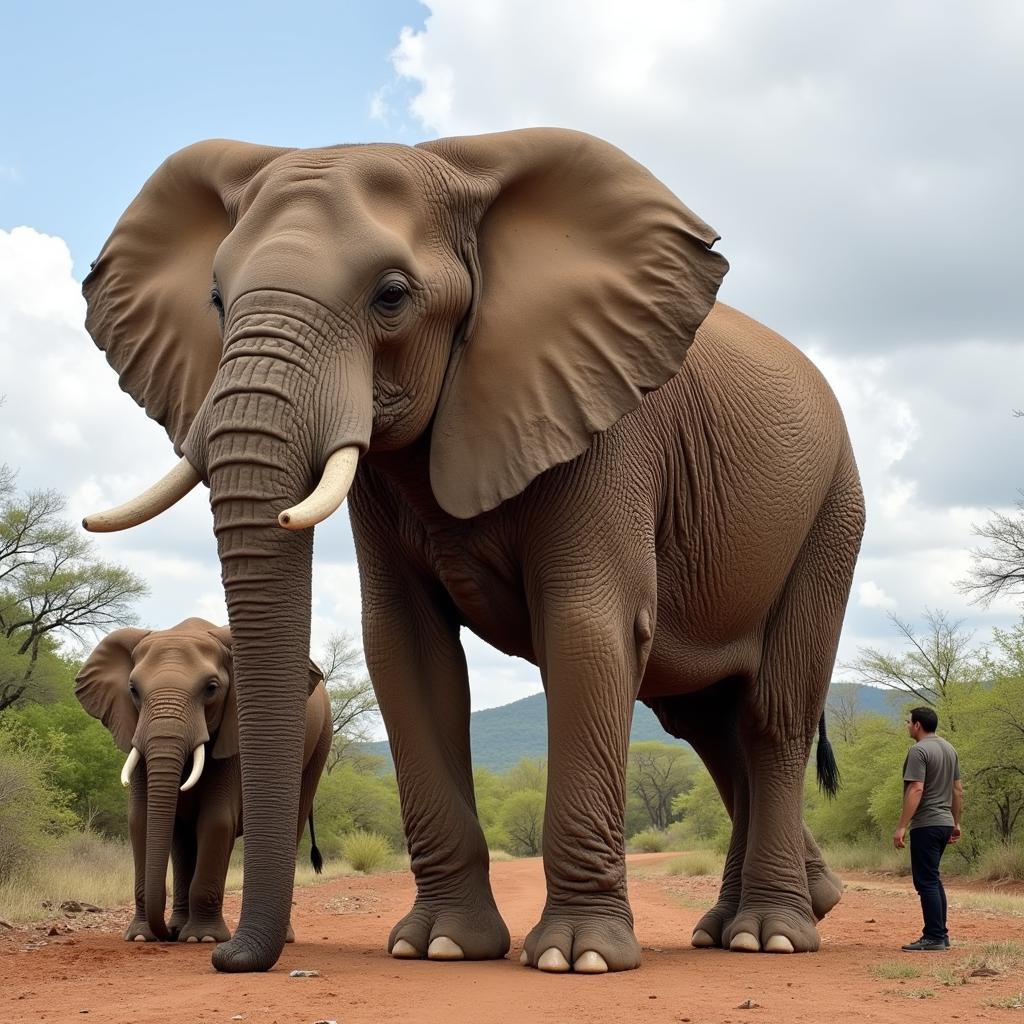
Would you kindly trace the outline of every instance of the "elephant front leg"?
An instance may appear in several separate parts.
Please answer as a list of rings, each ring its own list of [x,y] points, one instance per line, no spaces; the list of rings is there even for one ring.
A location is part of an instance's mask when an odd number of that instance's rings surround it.
[[[412,908],[391,930],[387,950],[398,959],[426,958],[436,960],[501,958],[509,951],[509,933],[495,905],[490,885],[488,849],[476,815],[469,742],[469,694],[465,659],[458,637],[458,624],[443,594],[430,595],[407,579],[386,584],[379,562],[377,572],[363,568],[364,636],[367,661],[391,744],[399,787],[404,826],[418,893]]]
[[[187,895],[187,922],[176,937],[182,942],[227,941],[232,936],[222,914],[227,871],[237,831],[240,784],[237,757],[210,767],[210,777],[204,779],[203,801],[196,822],[196,850],[195,869]]]
[[[177,819],[173,835],[171,855],[173,871],[173,899],[172,912],[167,926],[172,939],[177,939],[180,932],[189,920],[189,890],[195,870],[196,862],[196,839],[193,823]]]
[[[627,893],[624,841],[625,775],[632,710],[646,658],[652,626],[649,611],[615,610],[616,602],[594,594],[585,609],[548,601],[544,614],[542,670],[547,694],[549,742],[548,779],[543,839],[547,900],[539,922],[527,936],[520,962],[545,971],[591,973],[628,970],[640,966],[640,952]]]

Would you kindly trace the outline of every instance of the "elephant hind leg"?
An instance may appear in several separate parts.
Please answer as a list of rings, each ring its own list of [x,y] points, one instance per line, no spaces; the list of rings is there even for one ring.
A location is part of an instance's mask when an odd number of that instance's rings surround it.
[[[723,937],[737,950],[814,951],[820,943],[814,923],[838,898],[837,880],[825,867],[802,822],[803,784],[808,757],[827,694],[863,526],[863,502],[852,459],[841,466],[766,627],[762,664],[752,687],[748,688],[740,719],[749,766],[750,827],[743,871],[743,893],[739,910]]]

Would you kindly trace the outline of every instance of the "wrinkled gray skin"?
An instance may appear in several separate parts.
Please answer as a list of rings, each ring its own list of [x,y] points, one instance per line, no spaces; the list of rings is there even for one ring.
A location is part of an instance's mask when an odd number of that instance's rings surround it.
[[[269,969],[282,951],[290,906],[310,613],[312,530],[282,530],[277,517],[312,491],[331,454],[351,447],[361,455],[349,503],[360,569],[366,657],[392,744],[418,897],[388,941],[394,956],[490,958],[505,955],[510,939],[490,893],[486,845],[475,814],[469,746],[469,697],[461,628],[540,666],[549,706],[549,779],[543,844],[548,897],[521,957],[541,970],[629,970],[641,959],[626,892],[623,831],[627,740],[634,699],[648,700],[671,730],[691,738],[709,765],[734,818],[733,839],[719,903],[700,924],[694,942],[740,949],[815,950],[815,920],[839,894],[801,820],[803,773],[823,704],[863,526],[863,500],[841,413],[820,374],[780,336],[714,300],[726,263],[710,248],[717,236],[647,172],[609,145],[576,133],[541,129],[427,143],[299,151],[205,142],[171,157],[126,211],[85,284],[89,329],[128,389],[208,484],[235,649],[247,842],[242,920],[234,938],[215,950],[214,966],[229,971]]]
[[[222,914],[225,881],[235,839],[243,833],[238,727],[229,629],[193,617],[168,630],[120,629],[108,635],[87,659],[77,677],[76,695],[86,711],[103,722],[122,751],[137,750],[142,757],[130,777],[129,825],[135,865],[135,913],[124,934],[126,941],[226,941],[231,936]],[[310,661],[301,789],[298,811],[297,838],[302,835],[332,739],[330,706],[318,666]],[[208,753],[199,779],[185,793],[178,790],[192,770],[194,751],[202,745]],[[173,862],[173,904],[170,919],[165,922],[168,856]]]

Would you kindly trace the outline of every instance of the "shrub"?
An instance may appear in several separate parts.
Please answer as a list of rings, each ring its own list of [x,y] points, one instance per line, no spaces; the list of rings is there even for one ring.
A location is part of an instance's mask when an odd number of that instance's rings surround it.
[[[23,868],[39,858],[51,844],[54,838],[74,826],[77,817],[68,809],[68,795],[57,787],[52,780],[56,754],[34,738],[25,736],[19,737],[5,730],[0,730],[0,882],[7,881]]]
[[[1024,881],[1024,844],[1009,844],[997,843],[984,852],[981,857],[976,869],[977,877],[989,881]]]
[[[721,859],[709,851],[701,851],[684,855],[670,861],[666,868],[666,874],[673,876],[683,876],[687,877],[704,876],[721,876],[723,865]]]
[[[652,828],[649,828],[635,834],[628,842],[628,849],[633,852],[653,853],[665,851],[668,847],[668,841],[666,833]]]
[[[388,839],[382,834],[358,830],[347,834],[342,838],[341,847],[344,858],[355,870],[368,873],[378,870],[389,862],[393,852]]]

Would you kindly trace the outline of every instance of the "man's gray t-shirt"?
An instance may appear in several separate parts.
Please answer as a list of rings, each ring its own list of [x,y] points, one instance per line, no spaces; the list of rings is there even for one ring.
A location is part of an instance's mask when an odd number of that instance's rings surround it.
[[[920,804],[910,823],[910,828],[930,826],[950,826],[955,825],[951,809],[954,782],[960,778],[958,756],[952,745],[938,735],[931,735],[923,738],[911,748],[904,763],[903,782],[924,782],[924,788]]]

